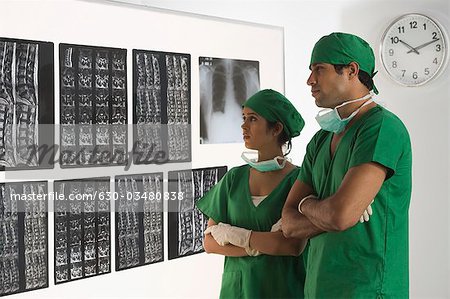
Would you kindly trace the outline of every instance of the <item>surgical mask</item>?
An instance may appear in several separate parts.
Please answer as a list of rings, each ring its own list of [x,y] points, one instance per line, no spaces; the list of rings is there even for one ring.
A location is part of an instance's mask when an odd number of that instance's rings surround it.
[[[242,159],[249,165],[253,168],[261,172],[265,172],[279,170],[283,169],[286,163],[286,158],[284,157],[278,156],[270,160],[268,160],[259,162],[258,163],[256,158],[252,159],[252,158],[247,157],[247,154],[255,154],[251,152],[246,152],[244,151],[241,156]],[[281,164],[278,163],[278,160],[282,160]]]
[[[320,110],[316,117],[316,119],[322,129],[331,132],[338,134],[342,132],[346,126],[355,115],[359,112],[361,108],[369,104],[374,101],[371,99],[365,103],[351,114],[351,115],[344,119],[341,118],[338,112],[338,108],[340,108],[346,105],[354,102],[361,101],[371,98],[373,95],[371,92],[364,97],[344,102],[343,104],[337,106],[333,109],[327,108]]]

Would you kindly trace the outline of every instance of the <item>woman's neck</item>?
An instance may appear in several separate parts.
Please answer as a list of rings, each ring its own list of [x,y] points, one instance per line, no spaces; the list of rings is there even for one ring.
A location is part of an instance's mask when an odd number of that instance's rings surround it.
[[[263,161],[270,160],[278,156],[284,157],[282,156],[284,156],[281,148],[274,148],[272,149],[258,150],[258,162]]]

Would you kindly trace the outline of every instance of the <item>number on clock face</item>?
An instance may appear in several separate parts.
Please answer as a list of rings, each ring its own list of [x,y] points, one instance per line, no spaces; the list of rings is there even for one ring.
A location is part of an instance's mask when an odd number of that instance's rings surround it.
[[[409,14],[401,17],[396,20],[388,27],[383,36],[381,44],[381,59],[385,68],[391,77],[399,83],[408,86],[416,86],[424,84],[435,77],[442,69],[446,61],[447,50],[446,37],[437,23],[425,15],[417,14]]]

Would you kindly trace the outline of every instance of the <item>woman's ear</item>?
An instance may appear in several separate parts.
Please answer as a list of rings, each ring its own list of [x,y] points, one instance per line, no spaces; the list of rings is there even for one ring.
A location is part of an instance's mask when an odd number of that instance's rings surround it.
[[[273,129],[273,133],[275,137],[276,136],[280,135],[283,130],[283,128],[284,128],[282,123],[281,122],[277,122],[274,127]]]

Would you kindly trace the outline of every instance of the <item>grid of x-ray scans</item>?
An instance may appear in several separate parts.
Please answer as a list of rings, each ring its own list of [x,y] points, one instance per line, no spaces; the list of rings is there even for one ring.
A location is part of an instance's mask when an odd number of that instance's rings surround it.
[[[126,164],[127,154],[127,89],[126,66],[126,49],[107,48],[60,44],[60,105],[61,140],[61,167],[101,166]]]
[[[134,117],[133,121],[135,125],[133,150],[134,148],[134,164],[146,164],[158,162],[185,162],[191,160],[190,102],[190,84],[191,80],[190,69],[190,55],[173,53],[133,50],[133,95]]]
[[[48,287],[48,228],[47,201],[44,195],[47,193],[47,182],[22,182],[18,183],[0,183],[0,296],[33,290]],[[34,200],[28,196],[35,196],[40,198],[40,200]]]
[[[52,168],[54,164],[39,156],[38,148],[43,145],[52,146],[54,138],[51,130],[43,129],[44,124],[54,124],[54,80],[53,43],[0,38],[0,170],[9,170],[41,168]]]
[[[205,57],[199,57],[200,103],[200,144],[206,144],[229,143],[237,143],[242,142],[242,132],[240,126],[242,122],[242,105],[246,100],[260,89],[259,68],[259,61],[254,61],[240,60]]]
[[[204,231],[206,229],[208,218],[195,207],[195,203],[220,180],[227,171],[227,166],[219,167],[169,172],[169,194],[176,194],[176,200],[169,201],[169,217],[168,221],[169,243],[169,259],[172,259],[199,253],[204,251],[203,247]]]
[[[110,187],[109,177],[103,177],[78,180],[54,181],[54,191],[64,196],[65,200],[55,200],[54,236],[55,246],[55,284],[61,283],[111,272],[110,200],[106,200]]]
[[[159,262],[164,260],[163,233],[163,173],[155,173],[126,176],[115,176],[115,188],[118,198],[116,202],[116,211],[115,215],[116,221],[116,271]]]

